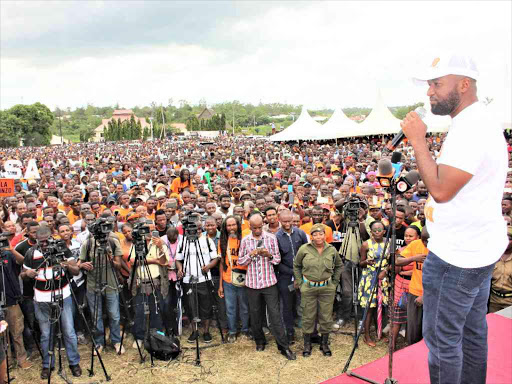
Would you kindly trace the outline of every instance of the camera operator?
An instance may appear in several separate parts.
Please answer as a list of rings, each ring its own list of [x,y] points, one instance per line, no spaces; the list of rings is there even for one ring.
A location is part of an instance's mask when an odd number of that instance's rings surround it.
[[[22,300],[20,303],[20,307],[23,313],[24,319],[24,329],[23,334],[25,347],[27,352],[27,356],[30,356],[37,346],[34,340],[39,334],[32,333],[31,330],[35,332],[37,324],[35,320],[34,300],[34,282],[22,280],[21,286]],[[32,221],[27,224],[26,231],[26,240],[20,242],[12,252],[16,257],[18,264],[22,265],[25,256],[28,250],[37,244],[36,233],[39,227],[39,223],[35,221]]]
[[[58,228],[59,235],[73,255],[73,257],[78,263],[79,259],[81,246],[79,242],[72,238],[72,227],[68,224],[61,224]],[[73,281],[71,283],[71,287],[75,295],[78,306],[82,306],[84,302],[86,292],[85,275],[80,269],[79,275],[73,277]],[[75,305],[73,305],[73,314],[75,321],[75,330],[77,335],[77,339],[80,344],[85,344],[85,339],[84,332],[85,328],[82,317],[78,315],[77,309]]]
[[[198,213],[190,213],[185,221],[190,223],[192,219],[197,227],[196,232],[197,242],[189,242],[187,245],[187,230],[178,247],[178,253],[176,259],[176,264],[178,271],[178,278],[183,279],[184,287],[184,292],[187,298],[189,318],[200,318],[203,324],[203,339],[205,343],[211,343],[212,337],[209,331],[210,321],[212,317],[212,306],[207,279],[211,281],[212,277],[210,271],[213,268],[218,264],[219,260],[214,242],[208,237],[203,235]],[[193,343],[199,337],[199,333],[194,330],[193,322],[191,322],[192,332],[187,342]],[[196,303],[196,293],[193,288],[197,288],[197,293],[198,303]],[[193,283],[193,279],[197,280],[197,284]],[[196,215],[194,219],[190,217]],[[196,250],[196,244],[198,244],[198,248]],[[185,260],[186,255],[189,260]],[[188,264],[184,265],[184,260]],[[197,314],[197,307],[199,310]]]
[[[148,303],[150,312],[149,319],[150,323],[149,328],[155,328],[161,331],[164,329],[164,322],[163,313],[158,313],[156,302],[160,303],[160,309],[165,308],[164,302],[167,298],[169,287],[169,280],[167,276],[167,266],[169,259],[169,251],[166,245],[160,237],[158,231],[154,230],[151,236],[146,236],[145,240],[147,243],[148,252],[145,258],[149,268],[147,269],[139,263],[135,273],[135,282],[132,287],[132,292],[134,307],[134,323],[132,331],[134,339],[138,340],[140,347],[145,339],[146,321],[146,317],[144,313],[144,302]],[[136,225],[131,235],[138,239],[137,232],[138,229]],[[137,344],[135,341],[132,347],[137,348]],[[155,295],[154,299],[150,298],[153,293]],[[152,280],[155,290],[153,292]]]
[[[122,248],[116,235],[112,231],[102,235],[107,236],[107,240],[105,260],[100,260],[99,258],[101,243],[95,236],[100,237],[100,225],[106,221],[111,215],[105,212],[96,222],[89,226],[89,230],[92,235],[81,245],[79,267],[87,272],[86,299],[92,316],[97,320],[93,332],[98,349],[101,353],[105,344],[104,336],[103,311],[103,304],[102,296],[105,297],[107,314],[110,320],[110,334],[111,340],[117,353],[121,350],[121,354],[124,353],[124,347],[121,348],[120,323],[120,316],[119,295],[113,268],[112,269],[109,260],[113,258],[113,264],[116,271],[121,269]],[[99,297],[96,297],[96,289],[103,288],[101,283],[106,283],[105,289],[101,292]],[[95,303],[97,304],[97,314],[93,314],[96,308]],[[97,281],[98,276],[100,280],[104,280],[106,275],[106,281]]]
[[[63,307],[60,316],[64,344],[71,372],[76,377],[81,376],[80,359],[77,344],[77,339],[74,328],[72,310],[73,306],[70,289],[65,273],[66,268],[74,276],[78,275],[79,269],[67,246],[63,255],[64,261],[59,264],[63,267],[61,276],[55,276],[52,266],[52,262],[48,247],[52,232],[48,226],[40,226],[36,232],[37,245],[27,251],[23,266],[23,272],[19,275],[25,280],[35,279],[34,290],[34,295],[35,312],[41,332],[41,347],[43,355],[43,366],[40,379],[47,380],[50,373],[50,363],[55,364],[55,361],[50,362],[49,351],[54,341],[50,339],[51,316],[52,284],[56,287],[61,287],[63,298]]]
[[[349,321],[353,307],[353,297],[354,283],[357,287],[358,281],[353,281],[352,268],[357,268],[359,273],[360,250],[363,242],[369,238],[365,224],[366,206],[367,208],[366,200],[360,196],[353,194],[347,196],[344,200],[337,203],[336,208],[341,214],[340,227],[341,239],[340,256],[342,257],[341,278],[341,301],[337,307],[336,314],[337,320],[334,326],[336,328],[341,328]],[[358,272],[353,275],[358,276]]]
[[[22,369],[30,368],[31,364],[27,360],[27,354],[23,342],[24,318],[19,303],[21,300],[21,292],[16,270],[17,268],[17,263],[22,262],[23,258],[17,260],[14,255],[10,250],[8,238],[2,233],[0,236],[0,261],[2,264],[2,270],[0,270],[0,276],[1,304],[3,308],[5,319],[7,321],[14,344],[18,365]]]

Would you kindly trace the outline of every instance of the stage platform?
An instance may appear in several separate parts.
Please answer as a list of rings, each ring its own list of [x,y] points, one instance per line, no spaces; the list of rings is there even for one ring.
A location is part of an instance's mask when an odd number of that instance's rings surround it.
[[[512,384],[512,306],[497,313],[487,315],[488,325],[488,343],[489,347],[488,358],[487,384]],[[428,350],[425,344],[422,340],[421,342],[397,351],[393,356],[393,377],[401,384],[429,384],[428,364],[427,360]],[[353,372],[371,379],[379,383],[384,383],[388,372],[388,355],[382,358],[353,370]],[[365,382],[353,377],[344,374],[328,380],[323,384],[364,384]]]

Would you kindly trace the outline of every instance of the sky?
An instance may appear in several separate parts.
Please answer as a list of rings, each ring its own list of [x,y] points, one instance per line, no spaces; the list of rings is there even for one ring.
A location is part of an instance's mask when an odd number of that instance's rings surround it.
[[[414,86],[410,80],[419,68],[427,66],[439,55],[454,52],[472,55],[478,65],[481,77],[478,84],[480,99],[510,100],[512,41],[512,1],[399,1],[317,2],[283,1],[242,2],[204,1],[173,2],[145,1],[12,1],[0,0],[0,109],[6,109],[16,104],[44,103],[51,108],[74,108],[91,104],[98,106],[119,105],[128,108],[154,103],[168,105],[170,98],[175,106],[182,100],[195,104],[204,99],[208,105],[235,100],[245,103],[287,103],[304,105],[310,109],[363,106],[372,107],[379,88],[387,106],[405,105],[427,100],[425,88]]]

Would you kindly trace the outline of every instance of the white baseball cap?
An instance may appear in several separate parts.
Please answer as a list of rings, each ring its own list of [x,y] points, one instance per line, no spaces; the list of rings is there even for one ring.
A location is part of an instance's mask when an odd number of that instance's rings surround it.
[[[434,58],[430,66],[421,69],[417,75],[412,78],[414,82],[422,85],[427,81],[449,75],[458,75],[468,77],[478,81],[479,77],[479,73],[475,62],[470,56],[453,54],[451,55],[441,56]]]

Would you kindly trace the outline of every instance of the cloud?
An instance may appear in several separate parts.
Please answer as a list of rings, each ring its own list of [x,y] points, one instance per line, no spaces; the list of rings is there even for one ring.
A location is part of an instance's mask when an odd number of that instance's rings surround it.
[[[18,5],[2,2],[2,41],[0,81],[1,109],[17,103],[40,101],[51,106],[112,105],[118,102],[123,106],[148,105],[153,101],[166,104],[169,98],[197,102],[204,97],[209,104],[235,99],[245,102],[286,102],[306,105],[310,108],[344,106],[372,106],[379,86],[388,105],[399,105],[424,100],[424,90],[412,87],[408,79],[420,62],[428,63],[441,52],[455,49],[473,54],[480,66],[482,79],[479,89],[482,96],[503,93],[503,86],[510,83],[511,32],[510,2],[444,2],[441,9],[438,2],[268,2],[232,3],[211,1],[182,3],[166,2],[111,2],[33,3]]]

